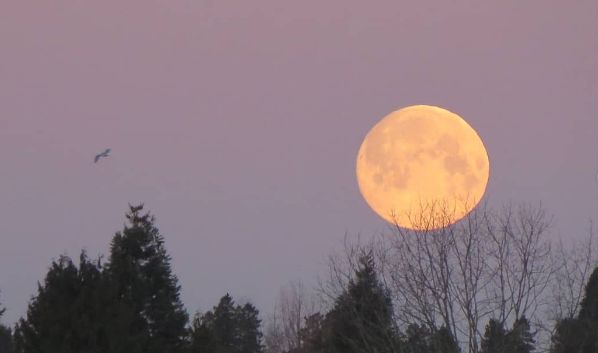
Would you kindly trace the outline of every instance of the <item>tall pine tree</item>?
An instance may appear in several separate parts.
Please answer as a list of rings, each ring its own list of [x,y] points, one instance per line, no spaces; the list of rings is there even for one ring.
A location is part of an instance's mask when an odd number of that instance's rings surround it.
[[[120,329],[111,331],[111,348],[114,352],[141,353],[172,353],[181,352],[185,345],[187,315],[180,300],[180,287],[177,279],[172,272],[169,258],[164,245],[164,239],[155,225],[155,218],[148,213],[142,215],[143,205],[131,206],[126,218],[128,222],[123,231],[116,234],[112,241],[109,265],[107,271],[111,287],[117,302],[113,308],[111,322]]]
[[[219,352],[229,352],[233,353],[236,352],[237,340],[237,328],[235,304],[233,298],[228,293],[221,298],[218,305],[214,309],[213,314],[208,312],[207,318],[213,331],[214,336],[219,344]]]
[[[262,334],[260,329],[261,321],[259,318],[259,311],[250,303],[246,303],[245,305],[237,307],[236,314],[238,326],[237,335],[238,353],[261,353],[263,349],[261,341],[262,341]]]

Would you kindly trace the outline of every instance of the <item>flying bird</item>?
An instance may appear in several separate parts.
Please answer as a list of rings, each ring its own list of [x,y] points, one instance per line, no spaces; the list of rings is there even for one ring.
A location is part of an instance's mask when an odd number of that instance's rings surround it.
[[[94,163],[96,163],[98,162],[100,158],[104,157],[108,157],[111,150],[110,147],[103,152],[99,154],[96,155],[94,159]]]

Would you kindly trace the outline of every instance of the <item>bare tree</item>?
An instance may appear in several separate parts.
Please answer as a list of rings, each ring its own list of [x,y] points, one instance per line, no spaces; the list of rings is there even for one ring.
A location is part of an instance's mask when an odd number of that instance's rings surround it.
[[[287,351],[287,347],[285,345],[285,341],[281,326],[279,315],[275,312],[269,316],[265,323],[264,328],[264,347],[266,353],[282,353]]]
[[[319,308],[319,302],[315,294],[308,290],[301,281],[297,280],[289,283],[285,286],[281,288],[275,305],[274,312],[269,319],[266,326],[265,339],[267,350],[270,353],[286,352],[302,348],[303,343],[301,337],[301,331],[304,327],[306,318],[317,312]]]
[[[492,210],[485,204],[481,204],[461,220],[455,223],[455,206],[431,205],[411,219],[411,224],[417,225],[415,230],[396,226],[389,232],[368,242],[345,240],[344,254],[331,256],[329,260],[329,278],[321,283],[322,291],[332,297],[338,294],[335,288],[342,288],[354,269],[355,255],[364,251],[373,251],[376,255],[376,262],[381,279],[390,290],[393,299],[397,324],[403,328],[412,323],[422,325],[434,332],[444,326],[467,352],[478,353],[484,326],[491,317],[509,326],[522,315],[528,318],[538,327],[542,323],[543,315],[550,304],[550,294],[555,273],[555,263],[551,257],[552,247],[548,236],[551,230],[552,218],[539,206],[521,205],[516,207],[508,205],[496,211]]]
[[[542,346],[547,344],[549,340],[545,326],[545,310],[550,306],[549,295],[555,271],[551,242],[548,236],[552,226],[552,217],[548,216],[543,208],[524,204],[515,207],[510,204],[505,206],[487,223],[489,239],[491,245],[488,261],[491,272],[491,284],[488,288],[487,297],[493,299],[493,306],[492,317],[502,324],[512,324],[516,320],[524,316],[529,319],[534,328],[538,345]]]
[[[360,235],[353,237],[346,233],[343,239],[343,247],[341,251],[333,252],[328,255],[327,263],[328,269],[325,277],[319,277],[318,282],[317,293],[320,299],[320,302],[324,309],[330,309],[335,299],[339,297],[344,291],[353,275],[357,271],[359,258],[363,253],[381,249],[376,246],[376,238],[364,244]],[[381,257],[381,253],[376,251],[376,258]],[[377,266],[381,261],[376,262]]]
[[[587,234],[584,238],[567,247],[559,240],[558,244],[553,254],[555,273],[554,279],[552,282],[552,290],[551,305],[548,314],[550,319],[555,322],[561,319],[572,318],[578,313],[584,290],[584,286],[587,282],[592,271],[598,264],[598,251],[593,228],[593,224],[590,220]]]
[[[477,352],[481,333],[481,320],[492,312],[491,303],[484,294],[491,279],[488,263],[487,225],[488,214],[485,206],[469,214],[458,224],[453,224],[454,209],[446,207],[436,207],[435,212],[411,222],[417,225],[416,230],[407,229],[397,226],[386,243],[393,251],[394,256],[389,257],[394,264],[390,268],[391,286],[398,311],[397,316],[403,324],[416,323],[435,331],[444,326],[472,352]]]

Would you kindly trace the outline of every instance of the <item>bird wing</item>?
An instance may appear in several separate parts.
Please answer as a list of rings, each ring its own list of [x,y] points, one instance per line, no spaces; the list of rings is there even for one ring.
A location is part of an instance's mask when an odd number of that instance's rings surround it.
[[[110,148],[107,148],[104,153],[107,155],[108,154],[112,151],[111,150]]]
[[[100,157],[100,155],[96,155],[94,159],[94,163],[97,163]]]

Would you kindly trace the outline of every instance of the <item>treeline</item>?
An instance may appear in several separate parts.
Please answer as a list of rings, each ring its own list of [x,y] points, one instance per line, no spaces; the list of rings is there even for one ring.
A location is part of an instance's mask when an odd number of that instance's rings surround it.
[[[486,321],[469,326],[422,320],[416,314],[433,305],[434,298],[426,291],[436,284],[433,271],[417,272],[426,268],[424,263],[410,262],[406,251],[399,264],[406,267],[381,268],[381,264],[390,266],[375,246],[361,247],[351,254],[347,272],[331,271],[339,280],[333,294],[329,292],[326,308],[312,306],[307,310],[305,298],[297,288],[286,294],[275,315],[263,324],[258,309],[250,303],[237,304],[229,293],[224,295],[211,311],[190,316],[185,310],[180,299],[180,286],[171,268],[171,259],[165,250],[164,239],[155,225],[155,218],[140,206],[130,206],[125,227],[113,237],[108,259],[91,259],[82,251],[78,266],[68,256],[61,256],[51,264],[44,281],[38,285],[38,292],[30,301],[26,315],[11,328],[0,325],[0,353],[365,353],[530,353],[539,351],[536,328],[522,309],[510,322],[507,315],[479,315]],[[579,311],[558,320],[551,330],[549,351],[553,353],[598,353],[598,269],[594,269],[580,297]],[[434,245],[446,252],[430,252],[432,258],[416,257],[417,261],[434,261],[445,256],[448,266],[438,271],[454,271],[450,254],[450,234],[435,234],[428,237],[442,243]],[[401,290],[392,284],[421,285],[423,289],[419,298],[414,295],[411,311],[396,296]],[[459,307],[460,296],[438,293],[439,305]],[[389,281],[389,273],[396,276],[399,268],[404,272],[413,271],[413,281]],[[422,244],[402,241],[401,246],[419,246],[420,251],[430,251]],[[474,328],[481,324],[480,332],[461,332],[460,327]],[[464,271],[472,271],[471,262],[457,262],[453,265],[465,264]],[[470,235],[466,244],[468,249],[473,249],[474,238]],[[452,234],[455,239],[454,251],[460,250],[458,237]],[[455,252],[460,256],[476,257],[468,253]],[[481,298],[468,298],[475,303]],[[515,241],[494,236],[499,240]]]
[[[0,328],[0,353],[7,353],[183,353],[210,352],[243,353],[257,353],[262,352],[259,313],[251,303],[235,307],[232,297],[227,294],[214,309],[194,321],[192,327],[188,325],[189,318],[180,299],[180,286],[171,269],[170,258],[164,247],[164,239],[156,227],[154,217],[147,213],[142,215],[143,206],[131,206],[126,216],[128,223],[123,230],[112,238],[109,260],[104,263],[101,258],[92,260],[82,251],[78,267],[68,256],[62,256],[52,263],[43,283],[39,284],[38,291],[29,304],[26,316],[18,321],[13,332],[5,327]]]

